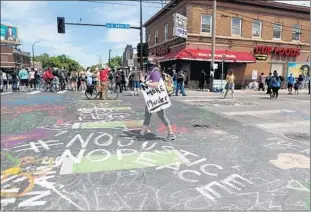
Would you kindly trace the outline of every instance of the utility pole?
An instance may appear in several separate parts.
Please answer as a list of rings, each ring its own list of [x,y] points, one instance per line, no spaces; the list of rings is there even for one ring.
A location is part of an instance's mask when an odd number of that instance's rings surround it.
[[[215,53],[215,49],[216,33],[216,0],[213,0],[213,15],[212,20],[213,18],[212,29],[212,59],[210,75],[210,91],[213,92],[213,85],[214,71]]]
[[[140,0],[140,53],[141,51],[140,60],[140,70],[143,71],[143,53],[142,55],[143,49],[143,30],[142,21],[143,23],[142,16],[142,0]]]
[[[109,67],[110,69],[111,59],[111,51],[113,50],[109,49],[109,62],[108,60]]]

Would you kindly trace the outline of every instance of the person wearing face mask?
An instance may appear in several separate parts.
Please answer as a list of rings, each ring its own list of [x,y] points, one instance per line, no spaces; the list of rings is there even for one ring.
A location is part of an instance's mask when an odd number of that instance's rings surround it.
[[[151,88],[157,88],[162,79],[161,73],[157,66],[155,62],[152,58],[149,58],[147,63],[148,73],[147,78],[145,79],[142,74],[140,77],[140,81],[145,85]],[[159,118],[163,123],[166,127],[167,131],[168,134],[166,139],[164,140],[173,140],[177,139],[172,129],[170,122],[167,117],[165,111],[166,110],[161,110],[157,112],[157,114]],[[146,135],[145,134],[150,132],[149,127],[152,114],[149,112],[147,106],[145,106],[145,112],[143,125],[140,133],[142,137],[143,136]]]

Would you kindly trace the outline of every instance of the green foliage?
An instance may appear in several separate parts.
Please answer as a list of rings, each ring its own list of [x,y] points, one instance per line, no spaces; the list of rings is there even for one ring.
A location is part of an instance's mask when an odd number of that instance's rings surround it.
[[[41,62],[43,68],[50,67],[54,68],[55,67],[60,68],[62,67],[70,71],[71,71],[74,69],[75,69],[79,71],[83,70],[83,67],[76,61],[72,59],[64,54],[57,56],[53,56],[51,57],[47,54],[45,53],[35,57],[35,61],[37,61]]]
[[[110,68],[114,70],[116,67],[121,67],[122,65],[122,57],[120,56],[116,56],[112,58],[111,59],[110,64]]]

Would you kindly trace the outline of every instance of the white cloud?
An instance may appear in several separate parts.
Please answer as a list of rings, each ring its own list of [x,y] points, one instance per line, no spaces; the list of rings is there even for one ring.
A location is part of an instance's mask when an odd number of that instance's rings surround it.
[[[310,8],[310,1],[278,1],[278,2],[290,4],[297,5],[309,6]]]
[[[25,51],[30,51],[32,43],[39,40],[42,41],[35,45],[41,47],[47,50],[48,55],[61,54],[65,54],[76,60],[81,64],[85,66],[93,64],[97,62],[97,59],[95,55],[89,54],[86,52],[87,47],[79,46],[72,44],[73,34],[69,31],[66,32],[66,34],[58,34],[56,27],[56,17],[53,23],[48,19],[49,16],[47,2],[43,2],[35,1],[36,2],[26,1],[21,2],[15,1],[1,1],[1,14],[2,22],[8,23],[14,26],[18,27],[19,36],[23,43],[22,49]],[[13,15],[9,12],[14,11]]]

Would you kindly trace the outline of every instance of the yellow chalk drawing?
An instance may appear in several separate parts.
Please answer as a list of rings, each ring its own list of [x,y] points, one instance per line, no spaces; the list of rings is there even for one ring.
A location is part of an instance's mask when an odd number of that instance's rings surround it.
[[[1,175],[16,175],[20,173],[21,169],[20,167],[16,166],[17,167],[13,167],[8,169],[1,172]]]
[[[1,189],[1,197],[5,197],[12,198],[24,196],[27,193],[31,191],[34,187],[34,180],[33,176],[27,173],[22,173],[17,176],[22,176],[26,178],[24,179],[28,179],[28,183],[29,183],[26,187],[22,192],[15,192],[17,193],[11,192],[5,192],[5,189]],[[11,174],[6,174],[8,175],[4,175],[1,180],[1,185],[2,185],[8,180],[5,180],[12,176]],[[11,187],[11,189],[14,189],[14,187]]]

